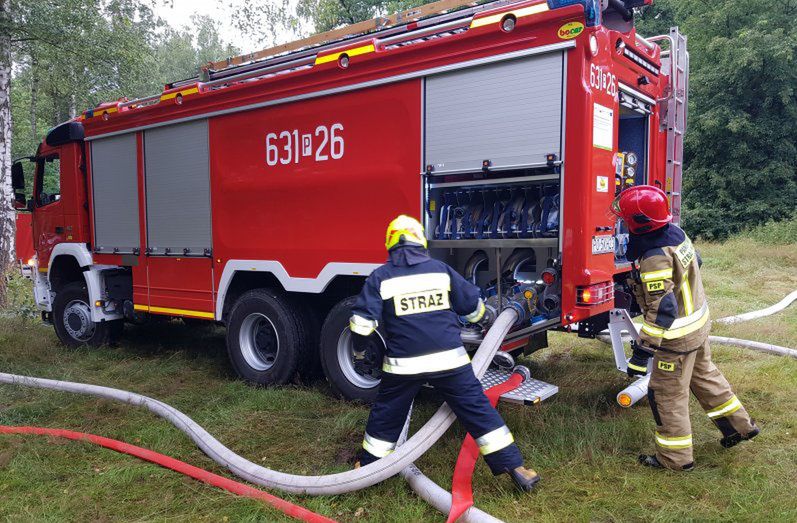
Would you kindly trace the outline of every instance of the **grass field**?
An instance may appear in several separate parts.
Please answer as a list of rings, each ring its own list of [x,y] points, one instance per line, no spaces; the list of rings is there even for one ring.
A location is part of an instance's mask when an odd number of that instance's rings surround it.
[[[714,358],[763,430],[760,438],[726,451],[718,445],[718,433],[693,401],[692,416],[697,468],[691,473],[657,472],[635,465],[636,454],[652,450],[652,419],[646,401],[626,412],[615,405],[613,396],[629,381],[613,369],[609,346],[564,334],[552,334],[551,347],[524,360],[536,377],[560,386],[560,393],[537,407],[500,406],[529,464],[542,473],[543,481],[534,495],[516,495],[506,478],[493,478],[480,462],[474,479],[477,507],[508,521],[797,521],[797,361],[721,346],[714,347]],[[151,327],[126,327],[123,343],[112,348],[69,350],[59,346],[52,330],[31,317],[7,314],[0,318],[0,369],[7,372],[86,382],[132,390],[163,400],[188,414],[234,451],[265,466],[295,473],[315,474],[346,470],[362,436],[368,408],[335,400],[324,383],[258,390],[235,380],[225,357],[223,330],[194,331],[176,321]],[[288,519],[258,502],[236,498],[167,470],[85,444],[30,436],[0,436],[0,516],[10,521],[282,521]],[[143,410],[93,398],[0,385],[0,424],[48,426],[90,432],[134,443],[225,474],[176,429]],[[792,231],[786,242],[775,246],[760,230],[720,245],[699,245],[704,259],[704,278],[714,318],[768,306],[797,288],[797,248]],[[287,497],[328,516],[345,521],[443,521],[442,517],[418,498],[399,477],[364,491],[337,497]],[[797,347],[797,304],[777,316],[733,326],[715,326],[714,334],[754,339]],[[417,464],[441,485],[447,485],[463,433],[457,426]],[[438,405],[429,393],[422,398],[414,420],[420,425]],[[24,301],[16,297],[15,308],[24,310]]]

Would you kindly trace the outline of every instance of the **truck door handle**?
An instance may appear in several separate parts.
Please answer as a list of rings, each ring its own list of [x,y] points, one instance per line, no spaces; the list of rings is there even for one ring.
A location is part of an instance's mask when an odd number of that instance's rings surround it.
[[[58,234],[63,234],[64,232],[64,228],[59,226],[56,226],[55,229],[55,233]]]

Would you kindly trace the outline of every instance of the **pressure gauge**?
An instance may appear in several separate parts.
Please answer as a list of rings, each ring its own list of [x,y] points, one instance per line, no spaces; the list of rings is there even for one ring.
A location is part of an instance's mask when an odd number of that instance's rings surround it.
[[[627,164],[635,167],[638,161],[637,155],[633,152],[629,152],[626,156],[626,162]]]
[[[626,177],[630,178],[634,178],[636,172],[634,167],[628,166],[626,169]]]

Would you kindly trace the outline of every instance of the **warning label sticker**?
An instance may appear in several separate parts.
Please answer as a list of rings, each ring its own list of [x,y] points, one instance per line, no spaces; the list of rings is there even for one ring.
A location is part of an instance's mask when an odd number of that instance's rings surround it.
[[[613,150],[614,134],[614,113],[613,109],[594,103],[593,120],[593,147],[611,151]]]
[[[609,189],[609,181],[608,177],[604,176],[597,176],[596,183],[596,188],[597,192],[602,192],[606,193]]]

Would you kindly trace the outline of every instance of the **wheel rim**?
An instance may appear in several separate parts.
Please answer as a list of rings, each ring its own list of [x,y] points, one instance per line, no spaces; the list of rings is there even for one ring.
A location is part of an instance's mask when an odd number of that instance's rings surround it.
[[[365,365],[367,373],[363,374],[354,369],[354,353],[352,336],[348,326],[342,332],[338,339],[337,350],[338,363],[341,370],[348,381],[359,388],[370,389],[378,386],[380,382],[381,370],[381,362],[380,355],[384,353],[385,342],[378,330],[369,337],[369,345],[365,351],[366,355]]]
[[[91,319],[91,312],[87,303],[81,300],[71,300],[64,309],[63,320],[63,325],[69,336],[78,341],[85,342],[93,337],[96,327],[95,323]]]
[[[279,355],[280,343],[276,328],[271,320],[262,313],[252,313],[243,320],[239,336],[239,343],[244,360],[253,369],[259,371],[266,371],[273,367]]]

